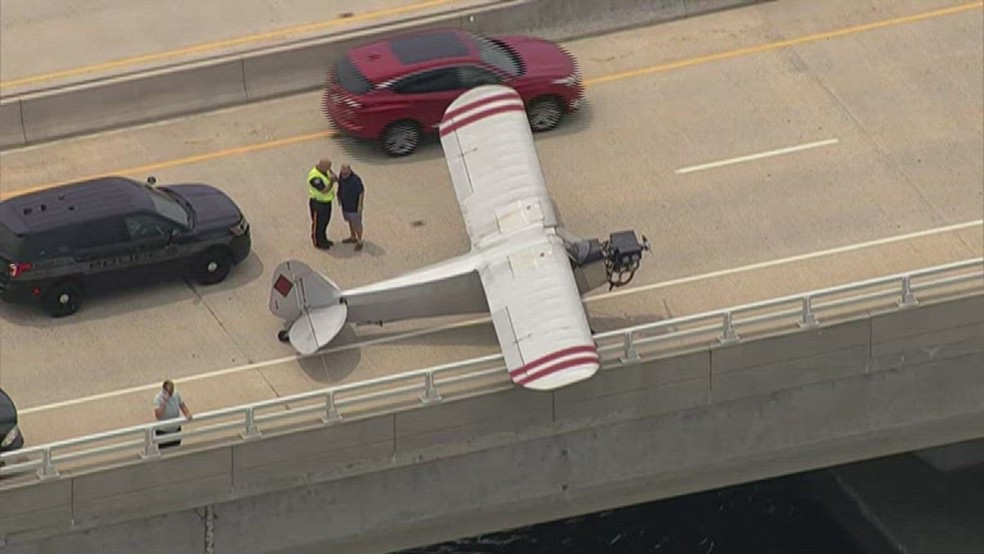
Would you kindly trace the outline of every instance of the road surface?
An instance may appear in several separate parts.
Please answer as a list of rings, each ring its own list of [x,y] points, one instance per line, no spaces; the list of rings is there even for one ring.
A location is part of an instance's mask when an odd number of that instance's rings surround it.
[[[0,91],[3,95],[40,89],[102,77],[256,49],[376,25],[425,16],[478,4],[479,0],[211,0],[170,0],[166,2],[151,0],[4,0],[0,5]]]
[[[600,331],[975,257],[984,252],[984,92],[981,7],[950,1],[786,1],[565,43],[579,59],[587,84],[588,106],[556,131],[537,136],[537,145],[550,190],[571,231],[589,237],[632,228],[650,237],[654,247],[633,284],[640,292],[587,304],[593,327]],[[161,380],[172,377],[192,410],[197,412],[498,352],[492,328],[487,323],[405,338],[401,334],[463,320],[449,319],[343,331],[340,350],[300,362],[275,336],[280,324],[266,308],[272,269],[283,259],[297,256],[347,287],[392,276],[464,252],[468,243],[437,141],[407,159],[387,159],[375,147],[332,136],[321,116],[318,94],[305,95],[2,153],[1,196],[95,174],[156,175],[160,183],[202,181],[221,187],[236,199],[253,223],[254,254],[221,285],[198,288],[178,279],[92,298],[77,316],[54,321],[31,307],[0,305],[0,385],[17,400],[29,444],[150,421],[152,399]],[[351,163],[367,184],[365,252],[355,254],[348,245],[323,253],[310,247],[304,175],[320,156]],[[337,213],[329,232],[337,241],[346,235]],[[704,274],[679,286],[657,284]]]

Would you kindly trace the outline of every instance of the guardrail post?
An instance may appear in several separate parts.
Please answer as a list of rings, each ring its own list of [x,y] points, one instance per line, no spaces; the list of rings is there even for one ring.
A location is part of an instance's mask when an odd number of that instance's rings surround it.
[[[735,342],[739,340],[739,338],[733,326],[732,315],[730,311],[724,313],[723,320],[722,334],[718,337],[719,343],[725,344]]]
[[[42,452],[42,463],[36,473],[39,479],[43,480],[58,477],[59,473],[52,463],[51,448],[45,448]]]
[[[342,418],[336,407],[335,400],[335,392],[330,390],[326,398],[325,414],[321,419],[323,423],[328,424],[340,421]]]
[[[915,297],[911,289],[910,277],[907,275],[902,277],[902,290],[901,301],[896,303],[900,307],[906,307],[918,304],[918,301]]]
[[[245,431],[240,433],[241,438],[246,440],[260,437],[261,433],[258,429],[255,423],[255,412],[253,407],[247,407],[245,415]]]
[[[633,335],[632,330],[623,334],[624,339],[623,354],[619,359],[623,363],[640,360],[640,357],[633,343]]]
[[[802,301],[802,320],[798,323],[801,328],[810,328],[818,326],[819,324],[812,309],[812,296],[805,296]]]
[[[435,386],[433,372],[426,373],[424,394],[420,398],[423,403],[427,403],[441,401],[442,399]]]
[[[153,428],[149,427],[145,429],[144,448],[140,455],[141,459],[156,458],[161,456],[158,446],[155,440]]]

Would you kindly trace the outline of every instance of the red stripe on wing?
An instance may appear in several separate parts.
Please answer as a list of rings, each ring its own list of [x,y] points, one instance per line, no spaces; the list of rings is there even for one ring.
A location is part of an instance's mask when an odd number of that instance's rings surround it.
[[[515,380],[521,378],[521,374],[529,374],[535,369],[558,359],[575,354],[583,354],[594,357],[597,362],[598,357],[595,345],[580,345],[559,350],[534,360],[533,361],[513,370],[509,371],[509,376]]]
[[[499,106],[480,111],[474,114],[459,120],[455,120],[448,125],[441,124],[440,135],[442,137],[463,127],[479,121],[486,118],[503,113],[513,111],[526,112],[521,102]]]
[[[521,99],[515,91],[510,90],[505,92],[495,94],[469,103],[448,112],[444,116],[443,121],[447,121],[475,108],[494,102],[510,99]]]
[[[515,383],[523,385],[563,370],[578,366],[591,365],[600,365],[600,358],[596,355],[569,359],[546,367],[518,379],[514,379]]]

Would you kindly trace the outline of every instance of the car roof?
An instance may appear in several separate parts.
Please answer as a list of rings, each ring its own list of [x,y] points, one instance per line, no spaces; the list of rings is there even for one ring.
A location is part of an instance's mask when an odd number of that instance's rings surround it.
[[[22,195],[0,202],[0,223],[17,235],[50,230],[72,225],[86,223],[106,217],[153,209],[154,205],[144,184],[122,177],[110,176],[59,186]]]
[[[402,35],[351,49],[348,53],[349,58],[369,81],[377,84],[415,71],[458,61],[474,61],[478,59],[478,52],[475,43],[475,37],[469,33],[451,29],[442,29]]]

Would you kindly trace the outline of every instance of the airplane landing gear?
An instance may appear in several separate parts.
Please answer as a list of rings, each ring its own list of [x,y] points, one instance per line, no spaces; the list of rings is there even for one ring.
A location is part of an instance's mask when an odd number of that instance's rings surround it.
[[[289,340],[289,330],[284,329],[286,330],[281,330],[277,332],[277,337],[280,342],[288,342]]]

